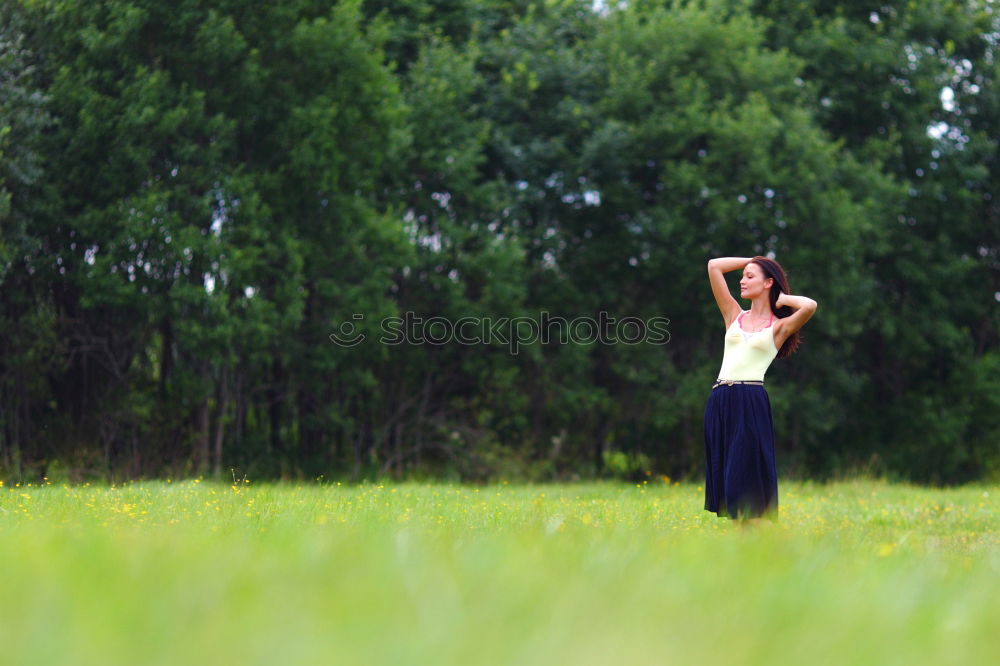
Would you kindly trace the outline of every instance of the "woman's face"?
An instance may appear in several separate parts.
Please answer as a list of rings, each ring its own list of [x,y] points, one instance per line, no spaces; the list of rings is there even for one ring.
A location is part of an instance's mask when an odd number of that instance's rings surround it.
[[[760,266],[752,262],[744,268],[743,276],[740,281],[740,294],[742,298],[749,299],[754,299],[766,291],[773,283],[773,278],[765,278]]]

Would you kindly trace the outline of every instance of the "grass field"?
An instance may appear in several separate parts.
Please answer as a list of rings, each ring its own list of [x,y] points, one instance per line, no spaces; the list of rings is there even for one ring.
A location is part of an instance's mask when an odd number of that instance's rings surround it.
[[[194,480],[103,486],[0,486],[0,663],[7,664],[736,664],[1000,664],[1000,487],[983,485],[941,490],[862,480],[826,485],[786,482],[780,485],[781,519],[746,531],[703,510],[701,487],[660,480],[637,484],[594,483],[556,486],[377,484],[358,485],[220,484]]]

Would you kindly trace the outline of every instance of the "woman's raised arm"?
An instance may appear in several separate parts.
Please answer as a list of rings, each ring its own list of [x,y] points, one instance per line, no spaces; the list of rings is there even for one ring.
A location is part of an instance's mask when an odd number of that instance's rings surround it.
[[[818,305],[816,301],[804,296],[787,294],[782,292],[777,296],[776,307],[791,307],[796,312],[776,322],[774,330],[775,344],[780,350],[781,344],[802,327],[816,312]]]
[[[727,328],[742,309],[730,291],[723,273],[744,268],[753,259],[740,257],[722,257],[710,259],[707,266],[712,291],[724,319]]]

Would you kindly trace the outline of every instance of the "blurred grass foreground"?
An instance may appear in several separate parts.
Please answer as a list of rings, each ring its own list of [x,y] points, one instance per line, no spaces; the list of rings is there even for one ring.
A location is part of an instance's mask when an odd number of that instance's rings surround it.
[[[5,601],[0,612],[0,663],[9,664],[966,664],[1000,663],[1000,620],[997,485],[932,489],[862,480],[830,484],[782,483],[780,520],[747,530],[702,510],[702,488],[663,479],[639,484],[598,483],[551,486],[404,484],[357,485],[219,484],[197,480],[146,482],[115,486],[0,486],[0,565]]]

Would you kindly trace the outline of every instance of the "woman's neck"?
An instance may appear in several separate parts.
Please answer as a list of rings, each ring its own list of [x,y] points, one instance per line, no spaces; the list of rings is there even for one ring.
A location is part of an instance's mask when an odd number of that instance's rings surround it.
[[[763,298],[754,299],[749,310],[750,316],[756,318],[768,318],[771,314],[771,310],[769,302],[766,297],[761,297]]]

